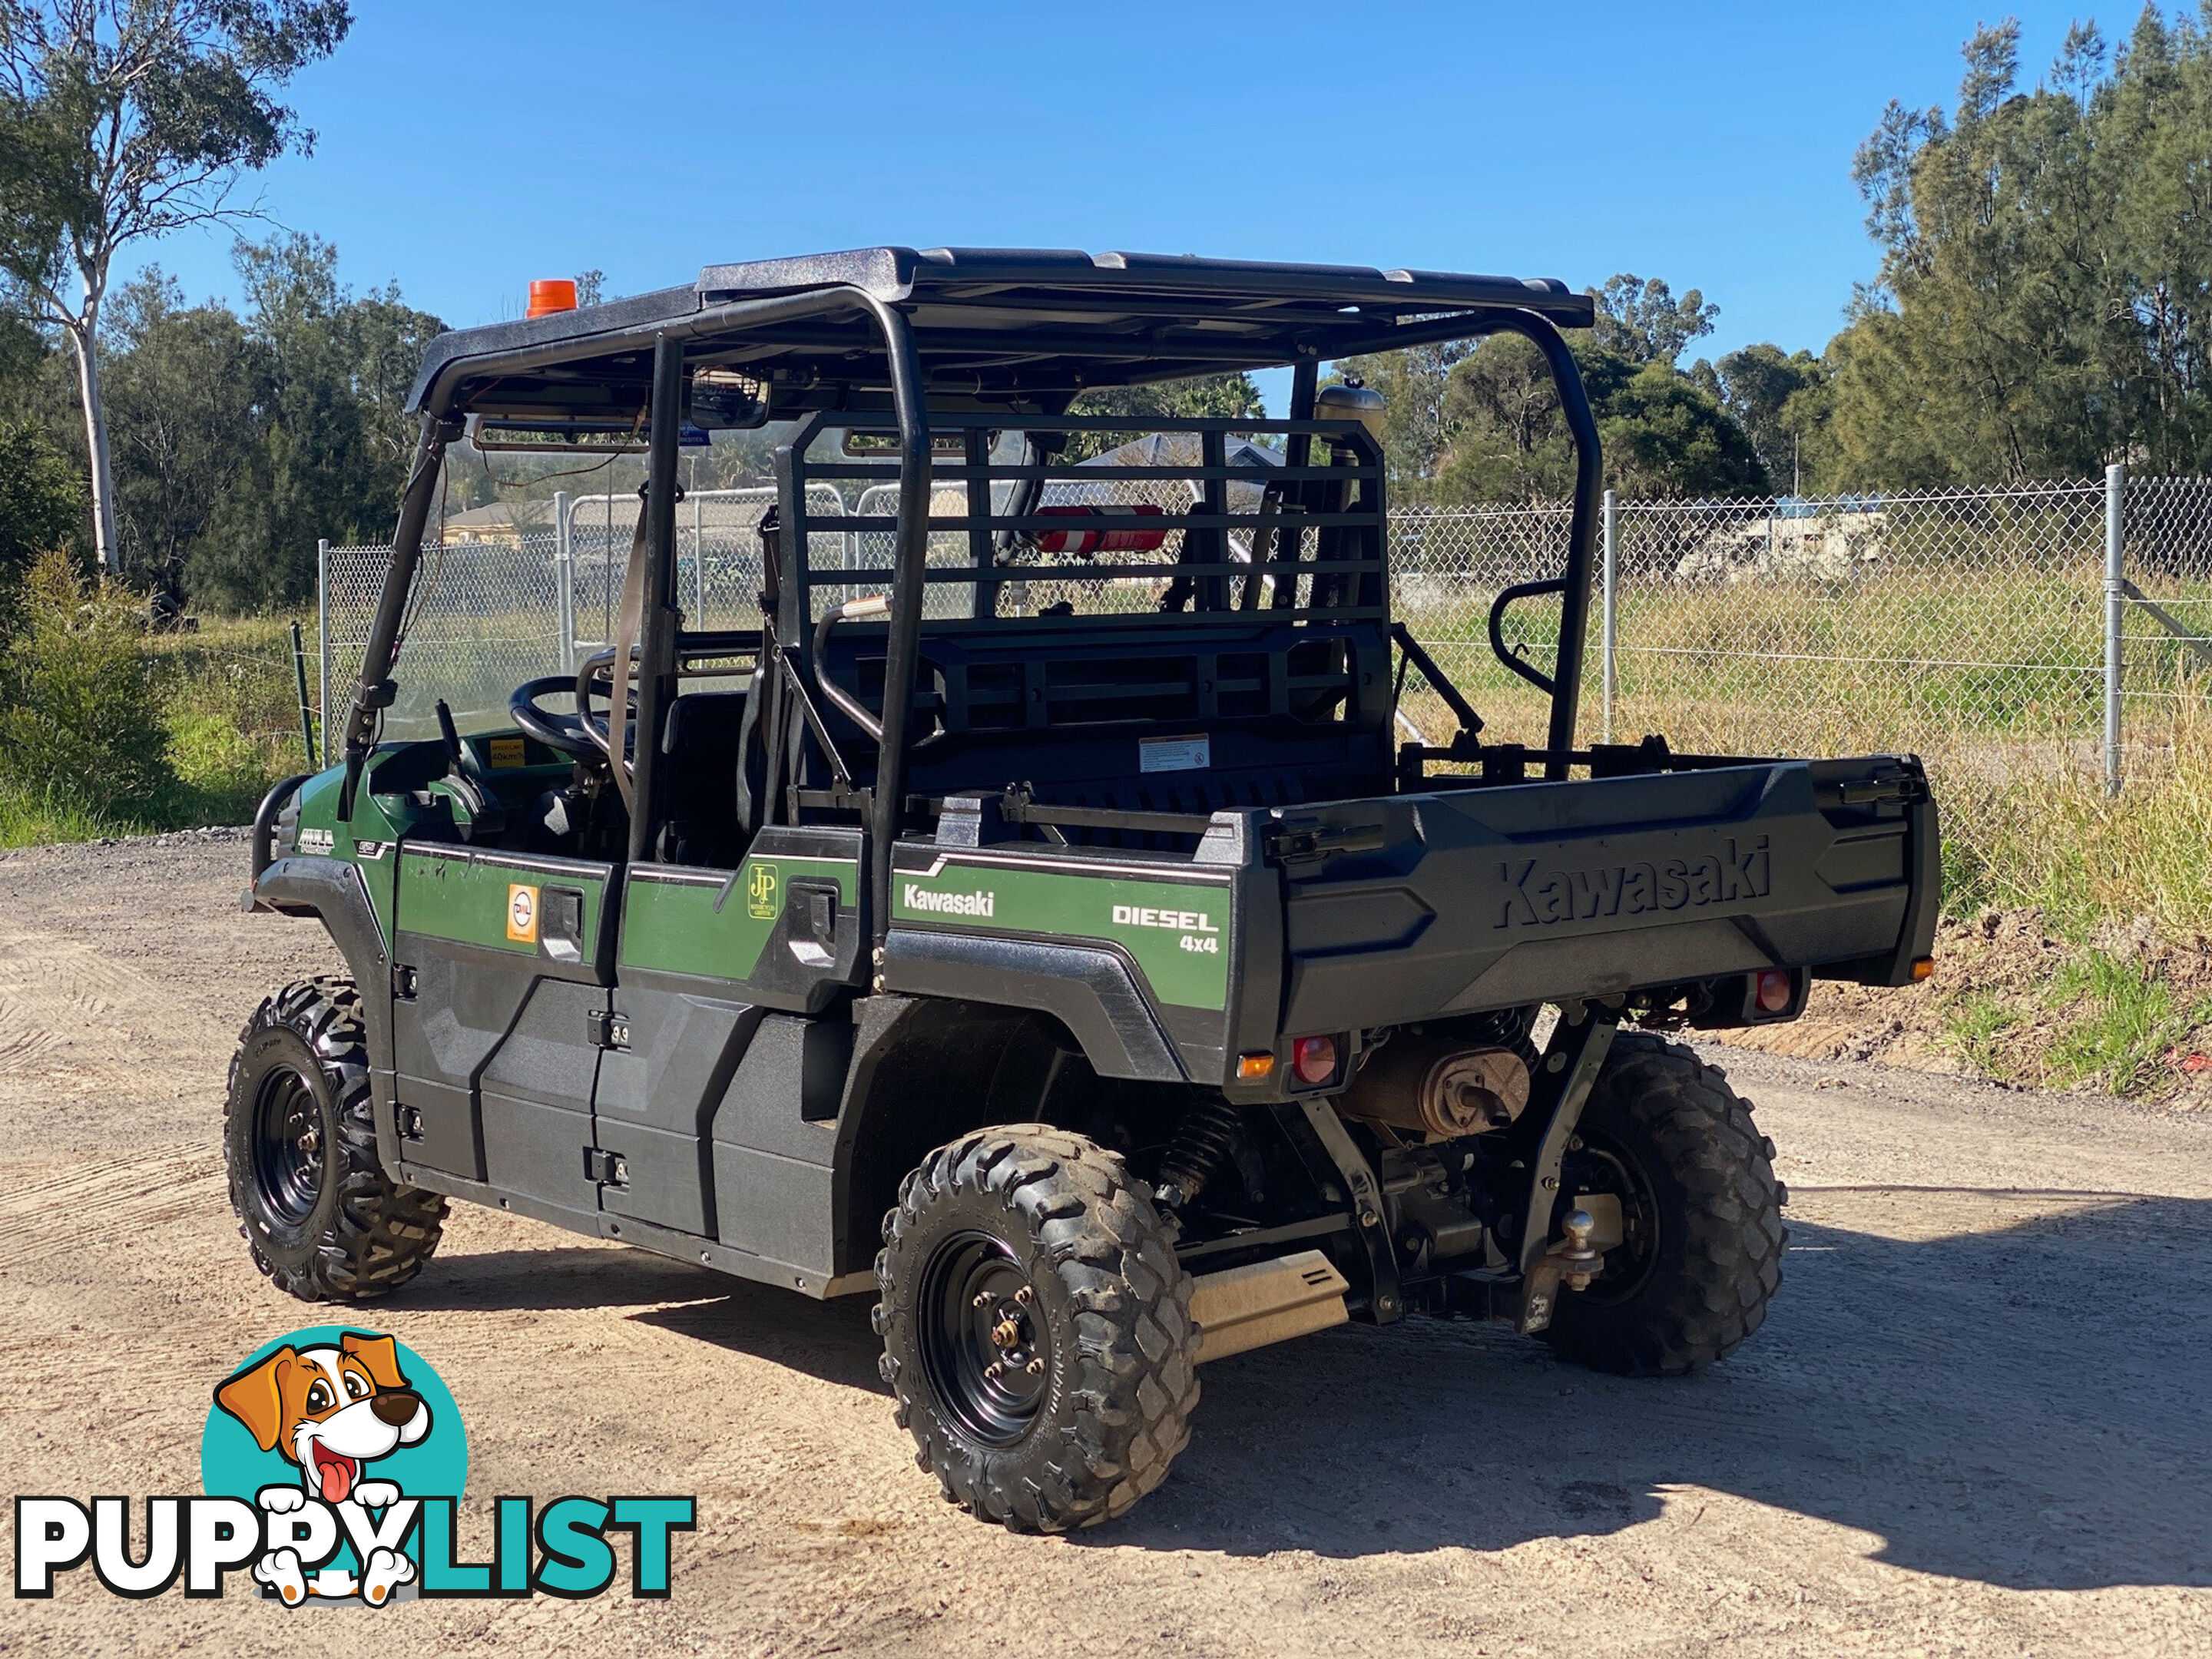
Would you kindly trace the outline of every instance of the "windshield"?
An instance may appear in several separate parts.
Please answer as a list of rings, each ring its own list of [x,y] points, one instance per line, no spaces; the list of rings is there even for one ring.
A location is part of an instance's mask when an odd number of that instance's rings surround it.
[[[441,511],[428,526],[394,673],[398,696],[382,721],[386,738],[428,738],[439,734],[434,705],[443,697],[463,732],[505,728],[511,694],[528,680],[568,675],[611,641],[641,510],[646,457],[641,453],[545,455],[480,449],[465,440],[447,450]],[[720,433],[682,452],[678,470],[685,489],[676,514],[677,592],[686,629],[757,628],[762,578],[759,523],[775,498],[771,457],[791,428]],[[332,550],[328,583],[332,654],[342,673],[358,659],[390,555],[386,549]],[[843,504],[833,489],[817,496],[817,511],[837,512]]]

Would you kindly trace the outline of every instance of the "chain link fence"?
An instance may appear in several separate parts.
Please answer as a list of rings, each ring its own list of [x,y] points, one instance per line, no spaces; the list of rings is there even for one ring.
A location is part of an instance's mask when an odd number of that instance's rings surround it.
[[[1679,750],[1820,754],[1911,748],[2008,777],[2026,768],[2095,767],[2117,787],[2124,734],[2130,751],[2157,751],[2164,721],[2202,702],[2212,658],[2212,480],[2109,478],[1996,489],[1705,502],[1607,502],[1602,568],[1586,667],[1584,738],[1665,733]],[[444,695],[463,725],[498,718],[514,686],[538,676],[568,672],[610,636],[639,510],[635,496],[559,498],[553,532],[427,550],[386,734],[434,733],[434,696]],[[1412,508],[1393,514],[1391,563],[1396,611],[1483,714],[1492,739],[1541,742],[1548,701],[1495,658],[1486,631],[1492,599],[1509,584],[1557,574],[1565,561],[1571,514],[1564,503],[1522,507]],[[697,492],[677,513],[679,589],[690,626],[750,626],[760,584],[758,523],[775,495],[763,487]],[[341,704],[356,672],[389,550],[325,548],[321,612],[323,696]],[[810,537],[811,568],[868,570],[889,564],[889,528]],[[1558,605],[1515,606],[1505,635],[1540,670],[1556,650]],[[1406,705],[1409,723],[1440,741],[1450,722],[1415,677]],[[853,505],[856,515],[896,514],[896,486],[879,486]],[[965,509],[959,485],[937,485],[933,510],[948,517]],[[845,509],[833,486],[817,484],[809,510],[836,516]],[[1156,582],[1131,582],[1127,609],[1157,604]],[[948,532],[932,556],[966,559],[965,538]],[[1054,598],[1033,583],[1007,601],[1036,606]]]

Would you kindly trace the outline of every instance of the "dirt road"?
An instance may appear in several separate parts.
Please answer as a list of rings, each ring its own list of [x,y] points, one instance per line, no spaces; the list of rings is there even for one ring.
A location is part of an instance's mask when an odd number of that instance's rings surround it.
[[[248,1600],[122,1601],[76,1573],[50,1602],[0,1602],[0,1653],[340,1653],[445,1651],[479,1640],[504,1651],[1036,1654],[2212,1654],[2212,1121],[2086,1099],[2018,1094],[1912,1074],[1729,1053],[1794,1193],[1787,1285],[1764,1333],[1729,1364],[1682,1382],[1623,1382],[1559,1367],[1538,1346],[1487,1328],[1425,1322],[1344,1331],[1209,1367],[1195,1438],[1168,1485],[1123,1522],[1066,1540],[1012,1537],[945,1506],[890,1422],[861,1300],[823,1305],[464,1206],[426,1276],[374,1317],[438,1367],[468,1416],[473,1492],[696,1492],[702,1525],[678,1544],[670,1601],[415,1602],[381,1612],[294,1615]],[[251,1270],[222,1194],[217,1131],[223,1070],[240,1023],[265,988],[329,963],[313,924],[239,915],[242,843],[187,840],[0,854],[0,1487],[7,1493],[194,1491],[209,1386],[261,1341],[330,1316],[281,1297]]]

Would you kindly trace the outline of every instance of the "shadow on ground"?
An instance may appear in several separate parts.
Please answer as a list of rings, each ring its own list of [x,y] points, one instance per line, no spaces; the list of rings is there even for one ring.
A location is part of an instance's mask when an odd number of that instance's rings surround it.
[[[1534,1538],[1611,1534],[1656,1517],[1671,1488],[1707,1488],[1864,1531],[1877,1558],[1899,1566],[2025,1589],[2212,1583],[2212,1201],[2139,1198],[2110,1202],[1998,1231],[1913,1243],[1795,1220],[1786,1288],[1764,1331],[1729,1363],[1692,1379],[1634,1381],[1599,1376],[1554,1362],[1543,1346],[1496,1327],[1413,1321],[1382,1331],[1352,1327],[1208,1367],[1194,1437],[1168,1484],[1123,1521],[1077,1536],[1083,1544],[1261,1553],[1291,1547],[1343,1558],[1455,1547],[1495,1551]],[[630,1316],[846,1386],[878,1390],[866,1297],[823,1304],[631,1253],[586,1247],[459,1256],[405,1299],[415,1307],[648,1307]]]

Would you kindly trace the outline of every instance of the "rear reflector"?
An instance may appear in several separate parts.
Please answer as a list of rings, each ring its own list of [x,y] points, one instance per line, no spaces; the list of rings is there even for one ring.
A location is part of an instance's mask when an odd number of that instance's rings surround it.
[[[1271,1075],[1274,1066],[1275,1058],[1272,1053],[1261,1052],[1240,1054],[1237,1066],[1237,1077],[1243,1080],[1254,1080],[1265,1079]]]
[[[1911,969],[1911,978],[1917,982],[1927,980],[1934,975],[1936,964],[1932,957],[1923,957],[1914,960]]]
[[[1781,1013],[1789,1007],[1794,997],[1793,975],[1786,970],[1769,969],[1759,973],[1757,994],[1758,1006],[1766,1013]]]

